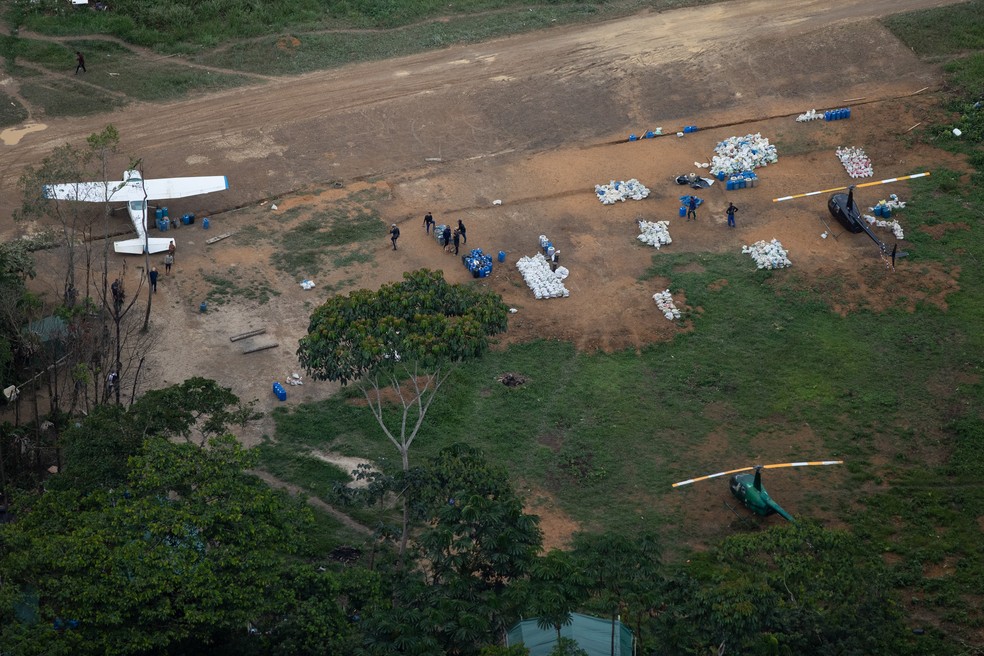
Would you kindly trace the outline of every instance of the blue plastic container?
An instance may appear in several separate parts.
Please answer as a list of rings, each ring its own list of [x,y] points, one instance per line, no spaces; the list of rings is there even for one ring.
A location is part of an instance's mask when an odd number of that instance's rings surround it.
[[[735,181],[732,179],[728,179],[726,183],[726,189],[727,191],[731,191],[735,189]]]
[[[272,388],[274,393],[280,401],[286,401],[287,397],[286,391],[282,385],[278,382],[273,382]]]
[[[208,302],[204,301],[200,303],[200,313],[205,313],[207,310],[207,303]]]
[[[845,114],[844,118],[849,119],[851,116],[851,109],[849,108],[845,108],[844,110]]]
[[[498,255],[498,259],[499,263],[503,263],[505,262],[506,254],[504,251],[499,251]]]
[[[158,218],[156,224],[157,222],[157,227],[159,231],[167,231],[169,228],[169,220],[161,218]]]
[[[719,171],[716,175],[718,181],[724,181],[725,179],[725,175],[723,171]]]
[[[163,207],[159,209],[162,213],[162,217],[166,217],[165,218],[169,216],[167,207]]]
[[[628,140],[629,141],[635,141],[639,139],[637,135],[634,134],[630,134]]]
[[[207,219],[207,217],[203,219],[202,224],[203,229],[208,230],[210,226],[210,222],[208,217]]]
[[[681,206],[679,210],[679,216],[681,217],[685,217],[687,213],[687,209],[685,206]]]
[[[164,217],[163,209],[159,208],[158,207],[155,211],[155,217],[158,222]]]
[[[890,207],[886,205],[882,207],[882,216],[887,219],[890,219],[892,215],[892,211]]]

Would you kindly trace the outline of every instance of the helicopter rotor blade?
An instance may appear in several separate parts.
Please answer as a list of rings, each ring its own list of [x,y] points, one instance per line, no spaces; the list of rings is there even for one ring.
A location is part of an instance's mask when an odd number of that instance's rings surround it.
[[[871,182],[853,185],[856,188],[862,188],[890,183],[923,177],[930,176],[931,172],[927,172],[892,178]],[[841,187],[833,188],[782,197],[773,199],[773,202],[778,202],[795,199],[819,195],[850,189],[850,185]]]
[[[760,466],[765,469],[811,466],[826,466],[830,465],[843,464],[842,460],[827,460],[823,461],[808,461],[772,464]],[[703,476],[690,479],[672,484],[674,488],[690,484],[701,481],[743,472],[755,470],[756,466],[751,466]]]

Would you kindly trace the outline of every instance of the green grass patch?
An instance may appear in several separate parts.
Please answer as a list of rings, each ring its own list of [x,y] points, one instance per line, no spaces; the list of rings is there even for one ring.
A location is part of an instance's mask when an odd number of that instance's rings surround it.
[[[240,271],[230,269],[226,275],[214,274],[202,274],[203,278],[211,287],[206,296],[206,301],[213,305],[220,306],[241,299],[252,301],[262,305],[266,303],[273,297],[278,296],[279,292],[258,276],[247,275],[244,280]]]
[[[279,235],[277,252],[271,258],[276,268],[293,276],[316,277],[327,261],[350,261],[345,258],[363,257],[352,255],[349,247],[355,244],[385,237],[385,225],[376,211],[347,203],[340,203],[331,209],[319,212]]]
[[[125,100],[72,80],[52,79],[32,79],[21,82],[20,94],[31,104],[42,109],[44,115],[49,117],[72,116],[85,116],[114,110],[126,104]]]
[[[28,118],[28,113],[25,107],[15,98],[0,91],[0,127],[6,127],[16,125],[22,122]]]
[[[933,9],[896,14],[882,19],[882,23],[897,37],[922,57],[950,56],[984,49],[984,0],[971,0],[957,4]]]

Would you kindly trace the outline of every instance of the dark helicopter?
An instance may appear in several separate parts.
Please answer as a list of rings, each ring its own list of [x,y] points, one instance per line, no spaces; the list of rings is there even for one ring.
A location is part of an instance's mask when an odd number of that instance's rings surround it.
[[[673,484],[673,487],[679,487],[703,480],[731,475],[729,486],[732,493],[743,505],[756,514],[763,516],[778,514],[788,521],[794,522],[794,518],[772,499],[762,484],[761,477],[762,469],[810,466],[821,466],[843,464],[839,459],[832,461],[819,461],[786,463],[766,465],[759,465],[707,475]],[[742,472],[754,471],[754,474]]]
[[[848,231],[855,234],[863,232],[867,234],[878,247],[881,253],[892,257],[893,265],[896,257],[905,257],[907,253],[897,251],[897,243],[890,250],[870,229],[867,223],[863,218],[860,210],[854,200],[854,188],[862,188],[922,177],[929,176],[930,171],[917,174],[887,179],[879,181],[829,189],[773,199],[773,202],[778,202],[833,192],[847,191],[848,193],[835,193],[828,199],[828,209],[832,216]]]

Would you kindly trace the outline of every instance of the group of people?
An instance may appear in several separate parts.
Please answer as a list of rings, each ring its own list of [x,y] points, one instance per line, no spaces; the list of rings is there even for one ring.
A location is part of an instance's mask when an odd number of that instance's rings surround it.
[[[690,195],[687,204],[687,221],[691,220],[696,221],[696,211],[699,204],[699,199],[695,196]],[[735,220],[735,215],[738,209],[731,201],[726,209],[727,221],[728,226],[732,228],[736,227]]]
[[[466,228],[462,220],[458,219],[457,228],[453,230],[449,224],[445,226],[440,237],[440,242],[447,252],[453,252],[454,255],[458,255],[460,244],[467,243]],[[432,212],[428,211],[424,217],[423,225],[425,228],[426,235],[430,235],[432,229],[436,230],[436,222],[433,216]],[[398,250],[397,243],[400,236],[400,230],[396,223],[391,225],[389,233],[392,244],[393,250]]]

